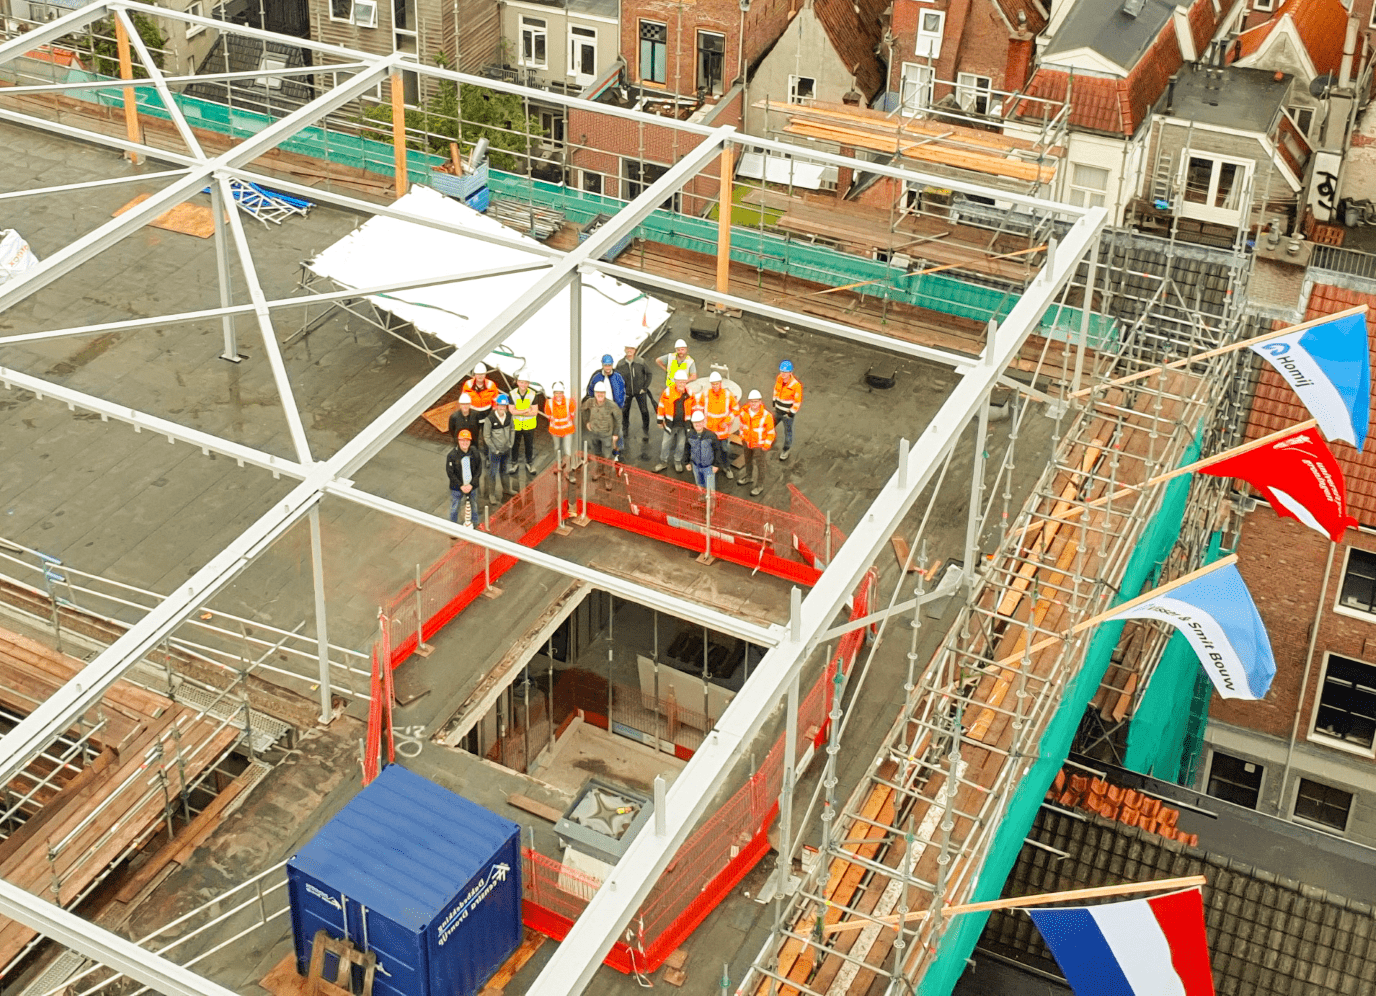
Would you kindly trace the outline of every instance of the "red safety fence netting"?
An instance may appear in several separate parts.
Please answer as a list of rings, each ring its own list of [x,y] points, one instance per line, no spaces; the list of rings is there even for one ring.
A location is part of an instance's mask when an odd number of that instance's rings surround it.
[[[732,796],[684,842],[628,927],[634,943],[617,943],[604,962],[621,972],[649,972],[659,967],[770,849],[767,832],[777,814],[787,742],[781,733],[762,764]],[[527,882],[525,892],[525,924],[560,940],[585,907],[599,884],[576,872],[566,877],[564,865],[541,855],[527,864],[536,877]],[[865,627],[855,630],[855,640],[844,639],[799,705],[797,753],[791,762],[800,768],[827,739],[836,675],[849,672],[864,641]],[[869,613],[878,572],[870,569],[855,592],[849,618],[858,619]],[[560,883],[573,883],[567,890]]]

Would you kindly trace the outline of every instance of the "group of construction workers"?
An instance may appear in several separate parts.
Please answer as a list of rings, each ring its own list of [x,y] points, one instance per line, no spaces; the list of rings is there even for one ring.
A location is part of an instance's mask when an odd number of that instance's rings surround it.
[[[582,407],[569,397],[562,382],[554,382],[542,408],[536,406],[536,392],[522,373],[509,393],[501,391],[481,363],[461,386],[457,409],[449,416],[448,431],[456,444],[445,459],[451,494],[450,520],[474,526],[484,494],[498,500],[518,489],[514,478],[522,467],[533,475],[534,437],[539,416],[545,418],[557,467],[574,479],[573,438],[580,414],[585,434],[585,450],[609,460],[622,460],[634,405],[638,404],[642,423],[641,460],[649,459],[650,405],[659,377],[631,345],[620,362],[607,353],[585,387]],[[781,361],[773,389],[771,414],[759,390],[750,390],[743,405],[715,370],[709,375],[707,390],[691,389],[699,374],[684,339],[678,339],[672,351],[653,360],[664,378],[656,407],[656,419],[663,432],[656,472],[691,470],[698,487],[713,490],[718,468],[735,480],[730,437],[738,428],[745,463],[736,482],[756,497],[763,492],[766,460],[779,432],[783,438],[779,459],[787,461],[794,442],[793,421],[802,405],[802,387],[789,360]],[[601,478],[601,464],[593,463],[592,480]],[[605,489],[612,489],[612,474],[606,474]]]

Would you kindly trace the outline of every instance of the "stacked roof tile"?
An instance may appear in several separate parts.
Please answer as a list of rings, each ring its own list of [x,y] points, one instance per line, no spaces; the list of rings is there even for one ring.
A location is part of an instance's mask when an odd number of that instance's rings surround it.
[[[814,13],[828,35],[837,54],[854,76],[857,88],[863,93],[866,105],[884,86],[884,73],[876,51],[883,34],[883,16],[890,0],[815,0],[813,7]]]
[[[1193,846],[1198,844],[1198,836],[1178,829],[1179,810],[1165,805],[1161,799],[1113,782],[1063,769],[1057,776],[1047,796],[1048,801],[1069,809],[1079,809],[1095,813],[1105,819],[1131,827],[1139,827],[1147,833]]]

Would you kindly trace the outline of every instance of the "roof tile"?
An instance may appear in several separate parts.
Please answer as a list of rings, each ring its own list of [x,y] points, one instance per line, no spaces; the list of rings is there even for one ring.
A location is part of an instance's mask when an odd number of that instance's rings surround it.
[[[1348,13],[1341,0],[1286,0],[1270,20],[1241,33],[1238,38],[1239,58],[1245,58],[1256,53],[1285,20],[1292,23],[1309,54],[1317,74],[1321,75],[1338,71],[1341,63]]]

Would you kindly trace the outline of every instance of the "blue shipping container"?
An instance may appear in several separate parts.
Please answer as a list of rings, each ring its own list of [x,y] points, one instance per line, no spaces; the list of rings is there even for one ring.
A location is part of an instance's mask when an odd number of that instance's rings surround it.
[[[473,996],[517,947],[522,937],[520,827],[398,765],[391,765],[315,835],[286,865],[298,972],[306,974],[315,933],[323,927],[333,938],[346,938],[361,950],[377,952],[378,965],[373,991],[381,996]],[[326,979],[333,980],[333,959],[328,959]]]

